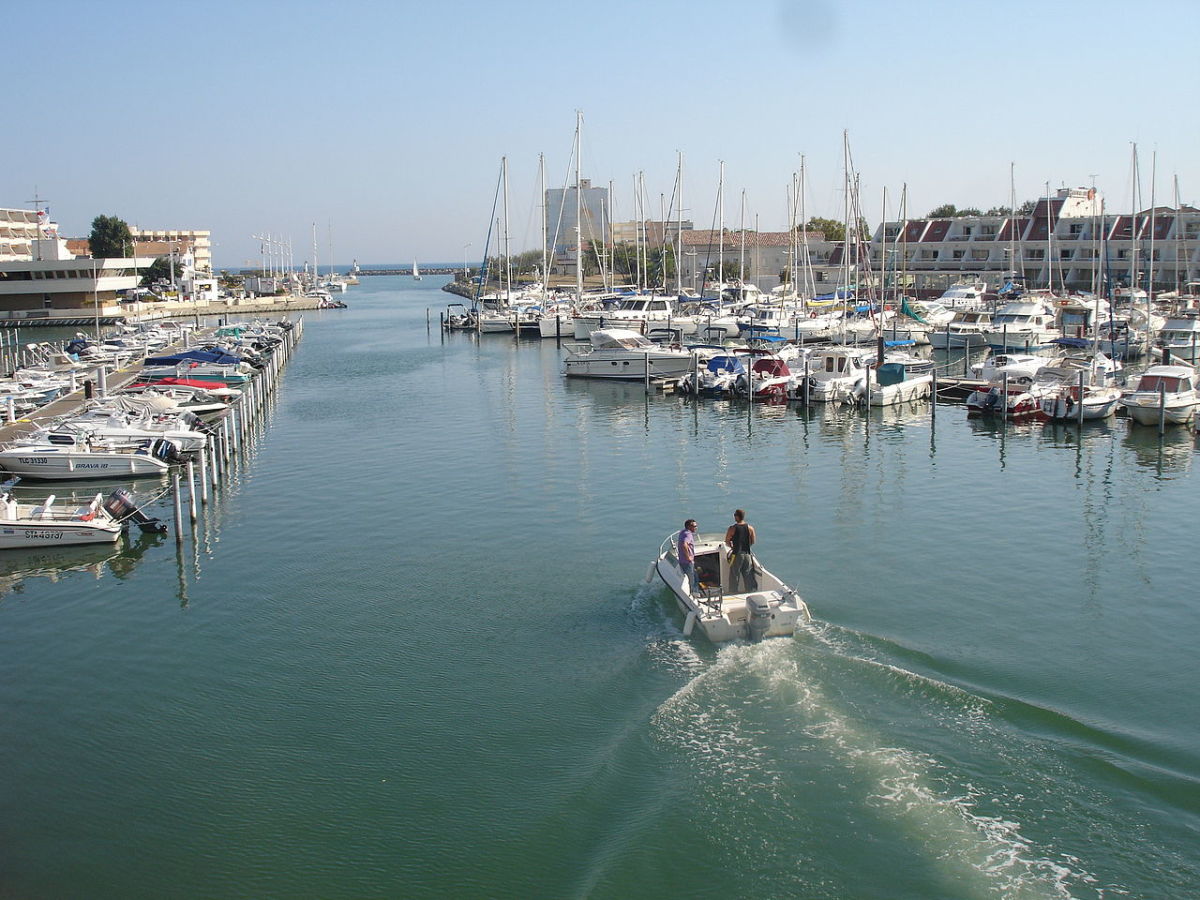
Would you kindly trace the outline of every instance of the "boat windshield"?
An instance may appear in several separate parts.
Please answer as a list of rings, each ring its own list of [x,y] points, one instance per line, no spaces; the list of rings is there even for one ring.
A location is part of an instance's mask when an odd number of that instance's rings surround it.
[[[1177,393],[1187,388],[1181,387],[1181,378],[1173,376],[1145,375],[1138,384],[1138,392],[1157,392],[1162,388],[1167,393]]]

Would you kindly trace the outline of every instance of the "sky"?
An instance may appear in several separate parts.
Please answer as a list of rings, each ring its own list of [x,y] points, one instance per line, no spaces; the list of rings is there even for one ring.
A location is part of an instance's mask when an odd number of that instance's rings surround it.
[[[582,177],[612,187],[615,219],[635,218],[634,185],[640,174],[651,219],[674,190],[678,153],[683,158],[683,214],[699,228],[714,227],[722,161],[725,226],[787,229],[789,185],[804,159],[806,215],[843,219],[845,143],[869,223],[898,218],[902,191],[912,218],[944,203],[984,209],[1035,198],[1060,187],[1096,186],[1113,212],[1174,202],[1176,180],[1182,202],[1200,205],[1200,116],[1195,115],[1200,7],[1196,0],[1009,0],[1003,3],[860,0],[698,0],[500,3],[447,0],[168,3],[133,0],[113,5],[63,0],[8,5],[2,15],[10,52],[0,207],[48,206],[65,236],[87,236],[92,218],[107,213],[142,228],[209,229],[217,269],[258,263],[261,233],[290,240],[297,266],[316,254],[320,264],[478,261],[486,245],[503,157],[507,159],[510,247],[540,249],[539,153],[544,156],[547,187],[568,186],[577,110],[582,114]]]

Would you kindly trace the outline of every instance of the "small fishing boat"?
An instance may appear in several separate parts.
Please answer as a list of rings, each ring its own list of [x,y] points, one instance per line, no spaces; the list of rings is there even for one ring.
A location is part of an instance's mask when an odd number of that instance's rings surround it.
[[[89,501],[83,503],[67,502],[57,503],[54,493],[37,503],[20,502],[7,490],[0,490],[0,549],[114,543],[120,538],[126,520],[137,522],[143,531],[164,532],[167,527],[157,519],[144,515],[128,490],[117,488],[105,500],[99,492]]]
[[[695,566],[700,590],[693,596],[688,578],[680,568],[677,557],[677,532],[673,532],[663,541],[659,555],[647,574],[648,583],[656,574],[674,595],[681,611],[685,614],[684,635],[688,637],[697,626],[713,644],[737,640],[758,641],[765,637],[793,635],[800,624],[811,620],[807,606],[797,592],[755,561],[757,586],[754,590],[738,593],[727,593],[731,588],[731,573],[723,534],[695,535]]]
[[[20,503],[9,493],[0,494],[0,550],[37,546],[57,546],[116,542],[121,536],[122,526],[104,507],[101,494],[97,494],[91,501],[83,505],[69,504],[55,505],[56,497],[52,494],[39,503]]]

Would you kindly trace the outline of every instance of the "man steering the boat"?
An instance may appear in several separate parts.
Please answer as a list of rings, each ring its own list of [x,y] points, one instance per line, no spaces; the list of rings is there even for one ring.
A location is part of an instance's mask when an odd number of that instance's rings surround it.
[[[734,513],[735,523],[727,529],[724,542],[731,550],[729,558],[731,585],[731,593],[751,592],[757,589],[757,579],[754,573],[752,547],[756,540],[755,528],[744,521],[745,515],[743,509],[736,509]]]
[[[698,579],[695,567],[695,534],[698,526],[696,520],[690,518],[685,521],[683,530],[679,532],[677,540],[677,555],[680,569],[688,579],[691,593],[696,594],[698,590]]]

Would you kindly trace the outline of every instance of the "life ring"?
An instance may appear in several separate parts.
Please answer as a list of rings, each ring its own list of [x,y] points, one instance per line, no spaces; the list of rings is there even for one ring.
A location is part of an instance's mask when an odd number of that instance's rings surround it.
[[[818,317],[818,314],[815,310],[810,312],[809,317],[810,319],[814,319]]]

